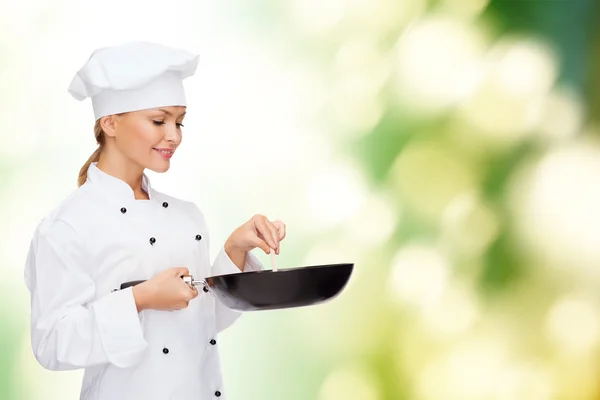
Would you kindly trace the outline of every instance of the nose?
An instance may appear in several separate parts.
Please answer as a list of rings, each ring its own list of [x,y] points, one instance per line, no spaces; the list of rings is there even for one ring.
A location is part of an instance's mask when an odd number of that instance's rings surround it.
[[[165,140],[176,145],[178,145],[181,141],[181,133],[179,129],[174,125],[172,127],[169,123],[169,126],[166,131],[165,138]]]

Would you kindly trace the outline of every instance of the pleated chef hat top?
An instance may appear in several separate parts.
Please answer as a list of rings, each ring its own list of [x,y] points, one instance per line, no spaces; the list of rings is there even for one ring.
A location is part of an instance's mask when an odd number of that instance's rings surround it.
[[[107,115],[166,106],[187,106],[183,80],[195,73],[198,64],[199,56],[186,51],[159,44],[139,41],[112,47],[106,47],[95,50],[84,65],[75,75],[68,89],[69,93],[76,99],[81,101],[90,96],[96,120]]]

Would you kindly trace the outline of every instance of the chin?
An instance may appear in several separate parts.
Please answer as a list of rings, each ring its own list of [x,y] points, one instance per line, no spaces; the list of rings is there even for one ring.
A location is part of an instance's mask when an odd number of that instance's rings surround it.
[[[159,173],[163,173],[168,171],[170,167],[170,163],[165,163],[167,164],[157,165],[150,165],[145,168],[147,168],[155,172]]]

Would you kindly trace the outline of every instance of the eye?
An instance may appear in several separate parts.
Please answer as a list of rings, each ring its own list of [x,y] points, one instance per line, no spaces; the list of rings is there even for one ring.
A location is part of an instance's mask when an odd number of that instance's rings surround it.
[[[158,121],[155,120],[153,121],[154,125],[158,126],[163,125],[166,123],[163,121]]]
[[[185,126],[181,123],[178,123],[176,124],[179,129]]]

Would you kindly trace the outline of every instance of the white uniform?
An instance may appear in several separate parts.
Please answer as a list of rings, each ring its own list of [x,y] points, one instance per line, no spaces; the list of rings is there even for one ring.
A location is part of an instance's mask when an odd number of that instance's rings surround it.
[[[168,196],[153,189],[146,175],[142,181],[150,200],[136,200],[132,190],[126,183],[99,170],[94,163],[89,168],[87,181],[40,223],[33,237],[25,268],[25,282],[31,293],[31,336],[33,353],[42,366],[51,370],[85,369],[80,399],[93,400],[141,399],[146,400],[202,400],[226,398],[220,367],[218,334],[233,323],[241,315],[225,307],[211,294],[199,289],[199,295],[181,311],[136,310],[131,288],[115,291],[125,281],[148,279],[160,271],[173,266],[186,266],[197,280],[217,274],[242,273],[222,249],[211,266],[209,255],[209,232],[202,213],[195,204]],[[249,252],[244,272],[263,269],[260,262]]]

